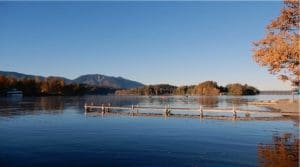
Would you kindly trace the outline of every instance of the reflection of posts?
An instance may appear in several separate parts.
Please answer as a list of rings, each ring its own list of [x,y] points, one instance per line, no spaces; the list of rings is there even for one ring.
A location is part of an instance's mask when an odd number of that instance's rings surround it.
[[[85,111],[87,108],[87,104],[85,102],[84,107]]]

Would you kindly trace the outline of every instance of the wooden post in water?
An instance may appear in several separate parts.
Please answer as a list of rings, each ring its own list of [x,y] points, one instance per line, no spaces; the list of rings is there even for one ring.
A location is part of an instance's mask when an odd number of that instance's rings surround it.
[[[170,116],[171,112],[170,105],[166,106],[165,112],[166,114],[166,116]]]
[[[108,103],[108,110],[107,108],[108,112],[110,112],[110,109],[111,105],[112,104]]]
[[[165,106],[164,114],[166,117],[168,113],[168,109],[167,106]]]
[[[132,103],[130,115],[132,115],[133,117],[134,113],[134,105]]]
[[[246,114],[245,112],[245,117],[250,117],[251,116],[249,112],[247,112]]]
[[[200,118],[203,118],[203,109],[201,105],[199,109],[200,113]]]
[[[136,112],[138,115],[139,111],[138,110],[139,106],[137,103],[136,108]]]
[[[89,108],[87,104],[85,103],[84,107],[85,109],[85,113],[91,111],[92,109],[93,108]]]
[[[237,116],[237,114],[235,106],[233,104],[233,110],[232,108],[233,113],[233,117],[236,118]]]
[[[104,113],[105,112],[105,108],[103,103],[101,107],[102,113]]]

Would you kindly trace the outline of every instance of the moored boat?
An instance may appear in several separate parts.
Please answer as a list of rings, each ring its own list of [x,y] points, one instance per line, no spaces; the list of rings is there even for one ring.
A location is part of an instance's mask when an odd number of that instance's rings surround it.
[[[9,97],[22,97],[23,96],[23,92],[16,89],[12,89],[12,90],[6,92],[6,96]]]

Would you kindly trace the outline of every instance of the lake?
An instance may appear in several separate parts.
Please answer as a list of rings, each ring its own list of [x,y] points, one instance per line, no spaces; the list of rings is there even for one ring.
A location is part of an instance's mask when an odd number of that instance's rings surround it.
[[[83,107],[86,102],[95,104],[110,103],[114,106],[129,106],[138,104],[140,106],[164,106],[169,105],[173,107],[197,107],[201,106],[215,108],[229,108],[234,105],[243,109],[261,110],[268,112],[267,108],[248,105],[247,101],[288,98],[290,96],[279,96],[261,95],[255,96],[233,97],[229,96],[209,97],[185,97],[181,96],[169,97],[120,96],[48,97],[26,97],[18,99],[0,98],[0,166],[223,166],[293,166],[297,166],[299,136],[298,131],[299,123],[294,120],[261,121],[261,120],[250,121],[206,119],[179,117],[167,117],[135,116],[112,114],[87,114]]]

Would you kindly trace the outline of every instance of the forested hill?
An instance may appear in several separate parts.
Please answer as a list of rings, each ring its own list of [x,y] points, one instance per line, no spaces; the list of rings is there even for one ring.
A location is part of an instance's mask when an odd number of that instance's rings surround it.
[[[44,81],[44,80],[53,78],[57,79],[62,80],[67,84],[73,84],[71,83],[78,84],[83,84],[93,86],[101,87],[122,88],[135,88],[144,86],[143,84],[138,82],[127,79],[121,77],[117,77],[109,76],[98,74],[92,74],[84,75],[80,76],[74,80],[62,77],[53,76],[47,77],[35,75],[31,75],[15,72],[0,71],[0,76],[2,76],[17,79],[17,80],[30,79]]]

